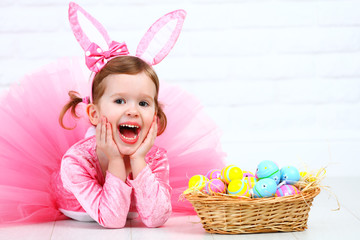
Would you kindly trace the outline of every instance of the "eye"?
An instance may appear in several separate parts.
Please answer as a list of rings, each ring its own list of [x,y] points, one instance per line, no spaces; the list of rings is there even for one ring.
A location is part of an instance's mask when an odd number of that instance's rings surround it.
[[[114,102],[117,104],[125,104],[125,100],[121,98],[122,99],[116,99]]]
[[[145,107],[149,106],[149,103],[145,101],[141,101],[140,103],[139,101],[139,105],[143,107]]]
[[[265,184],[263,184],[262,187],[265,188],[268,186]]]

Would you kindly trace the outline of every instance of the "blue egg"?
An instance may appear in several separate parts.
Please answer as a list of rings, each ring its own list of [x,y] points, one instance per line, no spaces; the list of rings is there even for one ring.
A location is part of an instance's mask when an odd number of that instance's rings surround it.
[[[258,181],[255,185],[253,189],[253,193],[255,198],[271,197],[275,195],[277,188],[277,184],[273,179],[269,178],[265,178]]]
[[[287,184],[296,184],[300,179],[300,174],[297,168],[292,166],[287,166],[280,169],[281,176],[281,182],[283,182],[283,181]]]
[[[262,161],[258,166],[255,174],[256,176],[259,180],[267,178],[269,178],[273,179],[276,183],[277,184],[279,184],[281,175],[280,174],[280,173],[278,165],[274,162],[269,160],[264,160],[266,161]]]

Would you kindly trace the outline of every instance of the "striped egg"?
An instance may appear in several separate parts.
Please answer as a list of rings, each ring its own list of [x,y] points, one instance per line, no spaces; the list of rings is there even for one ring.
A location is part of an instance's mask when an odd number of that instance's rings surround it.
[[[242,170],[234,165],[230,165],[222,169],[221,174],[223,180],[228,184],[232,181],[236,179],[241,179],[243,178],[243,174]]]
[[[201,191],[205,186],[206,182],[209,181],[205,176],[201,175],[195,175],[191,177],[188,183],[189,190],[190,189],[197,189]]]
[[[255,177],[253,173],[249,171],[243,171],[243,178],[248,177]]]
[[[276,183],[277,184],[279,184],[281,175],[280,174],[279,168],[275,162],[267,160],[263,161],[258,165],[255,175],[259,180],[269,178],[273,179]]]
[[[283,185],[277,189],[275,196],[279,197],[284,196],[288,196],[293,195],[301,193],[300,192],[295,186],[287,184]]]
[[[258,180],[254,177],[247,176],[249,177],[244,177],[242,180],[246,183],[248,184],[250,190],[251,189],[255,186],[255,185],[257,181]]]
[[[250,193],[248,185],[243,181],[240,179],[235,179],[229,183],[228,188],[227,190],[229,195],[233,195],[235,196],[242,197],[247,196],[245,197],[250,197]]]
[[[220,193],[225,193],[226,191],[226,186],[222,180],[218,179],[211,179],[210,181],[205,184],[205,189],[207,193],[213,195],[211,194]]]
[[[221,179],[221,170],[217,169],[213,169],[209,171],[206,175],[207,178],[211,180],[212,179]]]

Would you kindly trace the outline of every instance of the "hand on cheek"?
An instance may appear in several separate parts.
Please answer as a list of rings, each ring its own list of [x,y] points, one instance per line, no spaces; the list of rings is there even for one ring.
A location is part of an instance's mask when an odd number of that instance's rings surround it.
[[[157,134],[157,118],[155,114],[152,124],[148,133],[145,139],[136,151],[135,153],[130,156],[130,162],[134,180],[137,176],[146,165],[145,158],[146,155],[152,147],[156,138]]]
[[[98,149],[102,151],[107,157],[110,161],[114,159],[122,159],[122,157],[118,148],[113,139],[112,131],[112,127],[105,117],[102,117],[101,122],[97,124],[96,129],[96,142]]]
[[[143,158],[145,158],[146,155],[153,145],[157,135],[157,119],[156,115],[155,115],[151,126],[147,135],[142,143],[136,151],[135,153],[130,156],[130,159]]]

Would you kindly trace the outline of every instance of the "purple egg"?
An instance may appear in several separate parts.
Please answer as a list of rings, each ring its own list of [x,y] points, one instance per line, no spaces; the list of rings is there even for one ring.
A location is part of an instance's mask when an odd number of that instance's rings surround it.
[[[206,192],[209,194],[219,193],[223,193],[226,192],[226,186],[222,180],[218,179],[212,179],[206,183],[205,188]]]
[[[213,169],[209,171],[206,175],[207,178],[211,180],[212,179],[221,179],[221,170],[217,169]]]

